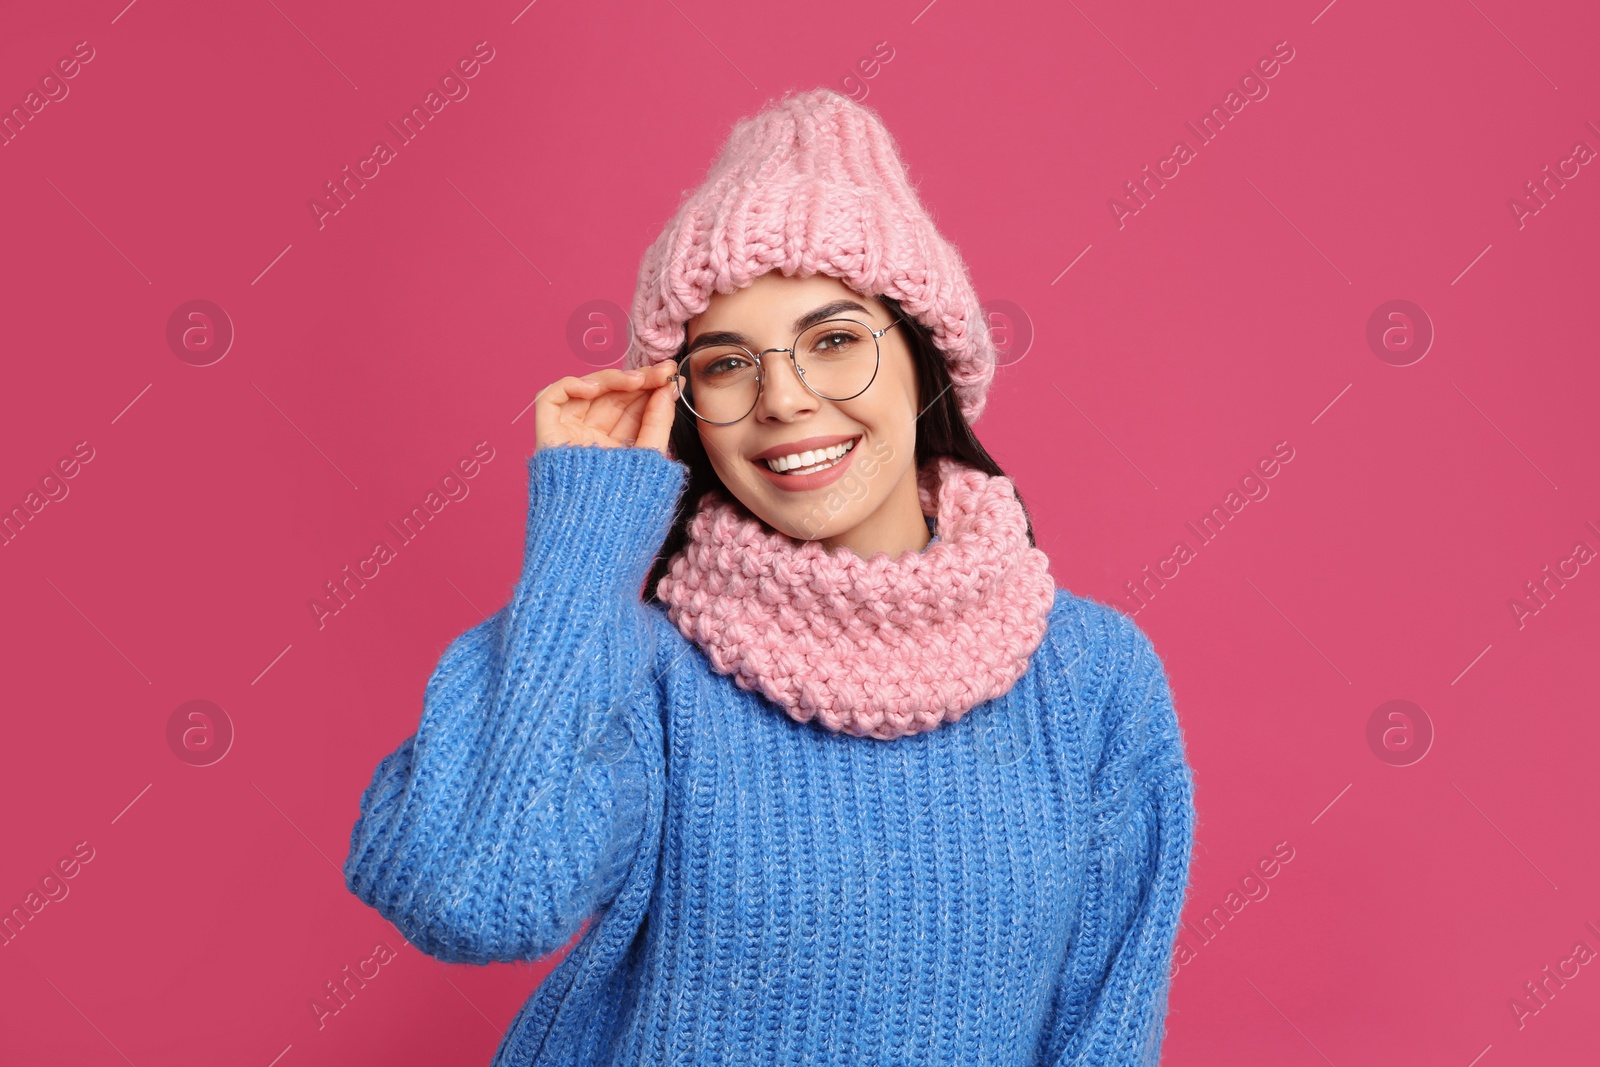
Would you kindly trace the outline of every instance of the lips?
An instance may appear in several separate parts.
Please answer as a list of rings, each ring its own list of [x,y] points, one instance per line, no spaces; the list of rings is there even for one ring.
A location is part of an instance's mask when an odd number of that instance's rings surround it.
[[[749,458],[759,461],[821,448],[825,448],[855,439],[860,434],[838,434],[823,436],[815,436],[778,444]]]
[[[808,438],[774,447],[751,459],[754,464],[771,484],[786,491],[804,491],[822,488],[839,479],[851,464],[860,446],[860,435],[834,435],[836,436]],[[807,474],[780,473],[771,469],[765,460],[810,452],[848,442],[856,442],[836,461],[822,470]],[[810,465],[817,463],[814,458]]]
[[[847,441],[829,447],[788,454],[779,458],[770,458],[762,461],[770,468],[780,473],[812,473],[815,469],[825,467],[843,458],[855,445],[855,441]]]

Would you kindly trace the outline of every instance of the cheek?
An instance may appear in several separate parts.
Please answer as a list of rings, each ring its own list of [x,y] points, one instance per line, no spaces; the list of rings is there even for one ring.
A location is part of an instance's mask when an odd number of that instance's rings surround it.
[[[720,477],[725,481],[732,477],[737,477],[743,473],[739,456],[740,435],[728,431],[732,428],[707,430],[703,428],[700,431],[700,440],[708,458]]]
[[[879,375],[868,395],[880,386],[884,387],[875,406],[879,418],[889,418],[897,422],[913,419],[918,410],[918,385],[910,354],[906,352],[895,352],[892,357],[886,353]],[[908,413],[902,415],[902,408]]]
[[[915,380],[909,374],[892,376],[886,381],[875,383],[864,399],[870,399],[870,403],[861,411],[859,419],[873,428],[877,436],[897,443],[910,440],[914,434],[918,411],[918,392]],[[874,393],[880,385],[884,386],[881,392]]]

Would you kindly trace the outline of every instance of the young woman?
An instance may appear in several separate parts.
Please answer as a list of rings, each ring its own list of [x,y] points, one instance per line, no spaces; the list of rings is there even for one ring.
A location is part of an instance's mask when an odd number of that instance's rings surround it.
[[[626,367],[560,379],[538,394],[525,563],[510,604],[448,646],[427,686],[419,729],[381,762],[362,799],[345,871],[349,887],[425,952],[452,963],[535,959],[563,947],[592,915],[587,933],[533,994],[504,1037],[494,1064],[924,1064],[1155,1065],[1163,1035],[1171,955],[1187,881],[1194,819],[1192,778],[1163,667],[1146,636],[1120,612],[1057,588],[1014,487],[972,434],[996,361],[965,267],[924,211],[876,114],[822,89],[790,97],[737,127],[703,186],[687,199],[642,264]]]

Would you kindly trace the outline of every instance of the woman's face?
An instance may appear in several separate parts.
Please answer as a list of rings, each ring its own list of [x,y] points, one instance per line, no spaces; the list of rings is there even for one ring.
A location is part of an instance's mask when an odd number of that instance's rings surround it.
[[[822,399],[801,382],[789,354],[772,352],[762,356],[762,385],[754,409],[739,422],[720,426],[697,420],[699,435],[713,466],[726,489],[767,525],[796,539],[837,541],[866,524],[886,527],[883,511],[908,512],[887,525],[922,522],[917,502],[914,458],[918,391],[913,359],[901,327],[895,326],[879,338],[880,365],[868,389],[849,400]],[[799,278],[772,271],[735,293],[714,293],[706,310],[686,323],[690,350],[679,366],[687,374],[696,363],[696,342],[714,333],[756,352],[793,346],[799,331],[818,318],[850,317],[880,331],[893,321],[884,305],[823,274]],[[847,444],[851,449],[827,470],[815,470],[831,456],[813,456],[809,474],[779,473],[766,460]],[[710,354],[700,345],[701,361]]]

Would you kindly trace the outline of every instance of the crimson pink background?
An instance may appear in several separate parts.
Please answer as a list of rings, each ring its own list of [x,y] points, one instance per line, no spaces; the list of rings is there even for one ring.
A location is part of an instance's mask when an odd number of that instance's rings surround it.
[[[943,230],[962,248],[984,301],[1010,303],[1014,346],[977,430],[1021,487],[1061,585],[1132,612],[1124,585],[1186,538],[1197,553],[1136,616],[1166,660],[1197,777],[1199,824],[1186,922],[1195,928],[1280,841],[1294,858],[1207,943],[1196,934],[1174,984],[1165,1061],[1172,1064],[1539,1065],[1595,1062],[1600,968],[1572,959],[1578,941],[1600,952],[1594,676],[1600,573],[1569,558],[1600,546],[1595,299],[1600,167],[1584,165],[1521,228],[1507,201],[1600,134],[1594,5],[1460,2],[999,5],[960,0],[764,5],[707,0],[311,4],[303,0],[11,4],[0,37],[0,104],[9,110],[80,40],[95,56],[0,154],[5,204],[0,506],[9,512],[81,441],[94,458],[0,550],[5,692],[0,909],[18,908],[79,841],[95,856],[0,952],[0,1062],[41,1065],[481,1065],[549,965],[447,966],[421,954],[345,890],[338,868],[374,765],[416,727],[425,681],[449,640],[504,603],[520,567],[535,391],[608,358],[568,347],[568,320],[587,301],[629,302],[639,257],[739,118],[791,87],[850,87],[884,115]],[[482,440],[495,452],[470,489],[320,631],[307,604]],[[320,230],[307,203],[481,40],[495,56],[420,136]],[[1121,229],[1108,204],[1282,40],[1295,58]],[[224,359],[196,367],[168,347],[167,320],[190,299],[214,301],[237,330]],[[1423,359],[1398,367],[1367,344],[1368,318],[1393,298],[1419,305],[1437,335]],[[219,704],[236,734],[225,759],[194,767],[167,740],[173,711],[191,699]],[[1294,456],[1208,545],[1188,529],[1282,441]],[[311,1000],[382,941],[397,955],[320,1030]],[[1388,700],[1412,701],[1434,736],[1423,757],[1403,732],[1369,745],[1368,721]],[[1549,565],[1570,577],[1520,626],[1511,605]],[[1540,1003],[1523,987],[1571,959]]]

